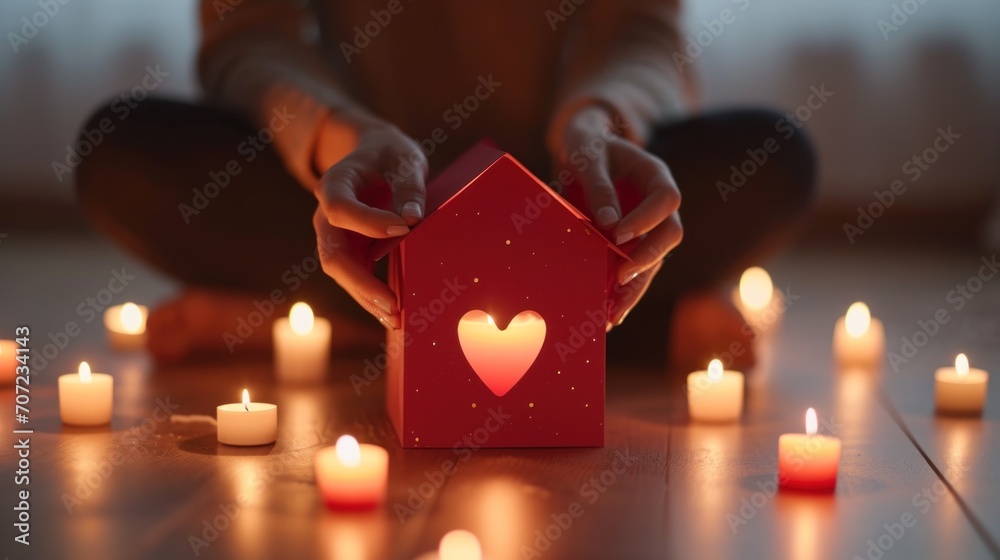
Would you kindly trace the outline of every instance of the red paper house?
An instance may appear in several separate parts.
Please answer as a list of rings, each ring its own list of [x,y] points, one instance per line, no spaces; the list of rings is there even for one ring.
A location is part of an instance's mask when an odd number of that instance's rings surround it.
[[[401,328],[388,333],[387,410],[404,447],[461,447],[603,446],[605,403],[605,334],[607,298],[614,281],[613,270],[626,256],[591,225],[589,219],[555,193],[509,155],[484,143],[469,150],[427,186],[427,217],[405,237],[375,244],[373,256],[376,260],[390,253],[389,284],[399,297]]]

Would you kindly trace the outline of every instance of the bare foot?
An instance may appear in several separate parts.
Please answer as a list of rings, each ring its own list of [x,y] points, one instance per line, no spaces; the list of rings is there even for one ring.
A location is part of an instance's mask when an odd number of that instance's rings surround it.
[[[272,350],[272,324],[275,319],[287,315],[293,301],[273,306],[266,296],[261,297],[251,294],[196,288],[188,288],[175,298],[160,305],[151,311],[147,324],[147,349],[156,361],[162,363],[175,363],[198,357],[216,357],[233,355],[248,356],[264,354]],[[317,314],[323,314],[331,321],[333,350],[374,345],[384,340],[384,329],[376,324],[366,325],[354,319],[332,316],[317,309]]]
[[[705,369],[711,359],[718,357],[728,369],[747,371],[754,365],[753,332],[746,324],[740,312],[728,299],[718,292],[698,292],[684,295],[676,302],[671,323],[668,355],[671,369],[675,371],[687,372]]]

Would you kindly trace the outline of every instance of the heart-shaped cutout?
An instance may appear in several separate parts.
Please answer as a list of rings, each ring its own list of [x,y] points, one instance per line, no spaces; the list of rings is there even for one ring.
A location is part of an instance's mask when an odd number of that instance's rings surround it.
[[[523,377],[538,356],[545,339],[546,327],[544,319],[534,311],[524,311],[515,316],[504,331],[498,328],[488,313],[480,310],[473,310],[466,313],[459,321],[458,334],[462,350],[469,363],[480,378],[495,395],[503,396]]]

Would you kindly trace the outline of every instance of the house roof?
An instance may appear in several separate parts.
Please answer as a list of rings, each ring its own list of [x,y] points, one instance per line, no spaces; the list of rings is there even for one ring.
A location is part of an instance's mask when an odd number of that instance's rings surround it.
[[[497,148],[487,139],[468,150],[426,185],[426,209],[424,219],[414,227],[413,231],[417,230],[426,221],[434,218],[436,211],[461,194],[463,190],[502,159],[506,159],[515,164],[542,189],[548,192],[557,203],[581,222],[583,226],[604,240],[610,250],[627,260],[632,260],[599,230],[594,226],[589,218],[539,179],[509,154]],[[369,255],[373,260],[380,260],[409,236],[404,236],[377,240],[372,246]]]

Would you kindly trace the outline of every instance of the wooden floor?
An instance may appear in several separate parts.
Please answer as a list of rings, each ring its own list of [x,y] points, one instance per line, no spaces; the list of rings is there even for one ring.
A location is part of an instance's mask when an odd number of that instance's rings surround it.
[[[983,419],[941,419],[932,415],[932,372],[964,350],[975,365],[1000,373],[1000,279],[989,283],[959,311],[948,292],[977,273],[981,254],[895,252],[854,247],[794,250],[769,266],[778,286],[798,296],[771,342],[759,348],[765,360],[751,375],[746,413],[739,426],[700,426],[688,424],[680,378],[661,371],[608,371],[607,446],[602,449],[479,450],[449,478],[436,474],[453,450],[401,450],[384,416],[382,386],[376,383],[357,397],[345,378],[362,368],[362,359],[339,360],[333,368],[333,381],[320,389],[298,390],[275,385],[269,363],[236,363],[155,371],[144,357],[112,354],[104,341],[100,318],[86,324],[76,307],[99,292],[122,266],[137,277],[115,301],[154,302],[174,289],[167,281],[92,238],[11,236],[0,243],[0,338],[11,338],[14,325],[30,324],[36,349],[72,320],[84,325],[81,333],[32,379],[29,548],[14,543],[15,461],[12,389],[0,389],[0,431],[9,434],[0,451],[0,526],[4,527],[0,554],[15,558],[252,558],[411,559],[433,548],[443,533],[461,527],[479,535],[489,559],[815,558],[1000,559],[1000,379],[995,379]],[[368,515],[332,515],[319,502],[312,470],[312,455],[344,432],[390,449],[390,507]],[[864,299],[886,323],[889,351],[896,351],[938,307],[948,309],[949,321],[904,366],[878,374],[834,371],[830,348],[833,321],[855,299]],[[779,433],[802,431],[804,410],[811,405],[845,444],[836,494],[827,496],[772,493]],[[84,359],[116,377],[116,413],[110,429],[85,430],[62,427],[58,419],[54,379]],[[251,386],[257,400],[279,404],[279,441],[272,447],[241,449],[216,445],[214,426],[195,415],[213,415],[216,404],[233,401],[240,387]],[[172,421],[155,411],[158,406],[171,409]]]

